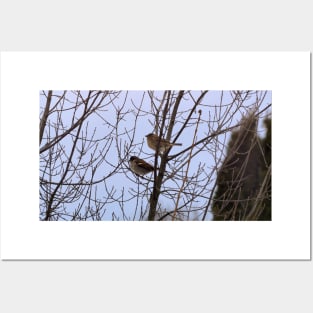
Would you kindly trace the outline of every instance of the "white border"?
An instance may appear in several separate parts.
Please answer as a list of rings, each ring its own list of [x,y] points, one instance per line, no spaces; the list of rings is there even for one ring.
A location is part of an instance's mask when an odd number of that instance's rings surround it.
[[[23,52],[3,52],[1,56],[1,259],[310,259],[310,140],[310,54],[306,52],[157,52],[74,52]],[[102,222],[38,222],[39,203],[38,198],[38,135],[39,115],[38,110],[39,90],[46,89],[182,89],[230,89],[273,90],[273,222],[267,222]]]

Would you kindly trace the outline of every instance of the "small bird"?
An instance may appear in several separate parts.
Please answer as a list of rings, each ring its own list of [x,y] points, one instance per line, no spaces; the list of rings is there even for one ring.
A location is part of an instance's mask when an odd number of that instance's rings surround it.
[[[129,160],[130,167],[131,169],[135,174],[142,175],[148,174],[150,172],[154,171],[154,167],[150,164],[143,160],[135,156],[131,156]]]
[[[160,139],[160,143],[159,140],[159,136],[156,135],[152,133],[146,135],[147,139],[147,143],[150,148],[156,151],[159,143],[159,152],[162,154],[171,147],[174,146],[180,146],[183,144],[179,143],[172,143],[165,139]]]

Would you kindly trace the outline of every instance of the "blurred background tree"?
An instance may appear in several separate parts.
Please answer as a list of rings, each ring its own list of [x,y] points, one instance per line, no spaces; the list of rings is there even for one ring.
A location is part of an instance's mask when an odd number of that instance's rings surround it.
[[[217,187],[213,203],[213,213],[215,221],[226,220],[271,220],[271,118],[267,118],[263,121],[266,128],[266,136],[262,140],[258,135],[258,119],[255,112],[251,112],[246,116],[244,116],[239,129],[233,131],[228,145],[226,158],[225,158],[217,176]]]

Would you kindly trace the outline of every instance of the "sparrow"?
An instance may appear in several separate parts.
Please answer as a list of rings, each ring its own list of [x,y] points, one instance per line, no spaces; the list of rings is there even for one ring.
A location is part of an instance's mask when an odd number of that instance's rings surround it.
[[[151,133],[147,135],[146,134],[147,139],[147,143],[150,148],[156,151],[157,150],[158,142],[159,144],[159,151],[161,154],[163,153],[171,147],[174,146],[180,146],[183,144],[179,143],[172,143],[165,139],[160,139],[160,143],[159,140],[159,136],[156,135],[152,133]]]
[[[131,156],[129,160],[129,164],[131,169],[135,174],[142,175],[148,174],[150,172],[154,171],[154,167],[150,164],[143,160],[135,156]]]

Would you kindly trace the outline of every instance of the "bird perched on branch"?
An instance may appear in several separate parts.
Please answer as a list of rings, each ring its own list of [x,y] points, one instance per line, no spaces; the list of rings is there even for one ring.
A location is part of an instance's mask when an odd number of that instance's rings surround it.
[[[135,156],[131,156],[129,160],[129,164],[131,169],[135,174],[142,175],[148,174],[150,172],[154,171],[154,167],[150,164],[143,160]]]
[[[183,144],[179,143],[172,143],[165,139],[163,139],[161,138],[159,142],[159,136],[156,135],[152,133],[151,133],[147,135],[146,134],[147,139],[147,143],[150,148],[156,151],[159,143],[159,151],[161,154],[163,153],[171,147],[174,146],[180,146]]]

